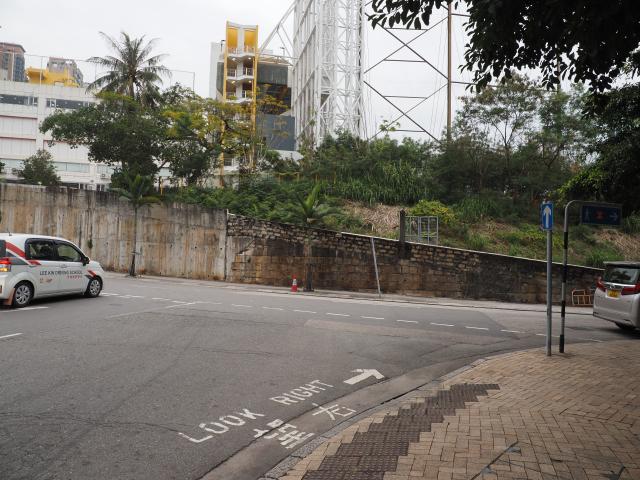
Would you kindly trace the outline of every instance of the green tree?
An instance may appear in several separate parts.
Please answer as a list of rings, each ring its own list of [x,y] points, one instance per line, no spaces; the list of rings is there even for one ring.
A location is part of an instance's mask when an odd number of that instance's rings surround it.
[[[474,131],[475,136],[487,138],[493,148],[499,151],[503,160],[504,190],[509,191],[514,189],[513,180],[513,155],[517,148],[525,142],[525,135],[531,128],[536,118],[537,108],[540,99],[541,93],[529,79],[523,76],[515,75],[511,80],[500,84],[494,88],[487,88],[474,95],[463,98],[463,107],[458,115],[458,122],[463,130]]]
[[[131,175],[154,176],[166,162],[162,156],[165,152],[167,124],[166,118],[155,110],[146,108],[129,97],[111,93],[99,94],[100,102],[69,112],[58,111],[45,119],[40,128],[42,132],[51,132],[53,141],[67,142],[72,148],[82,145],[87,147],[90,161],[113,166]]]
[[[513,70],[540,68],[542,75],[542,84],[548,87],[558,85],[561,78],[568,78],[578,82],[589,82],[594,92],[609,89],[613,81],[621,72],[625,63],[637,50],[640,43],[640,11],[635,0],[622,0],[615,2],[599,2],[580,0],[557,0],[553,1],[523,0],[496,1],[492,0],[372,0],[373,13],[368,18],[374,26],[418,28],[431,24],[434,9],[449,5],[464,5],[469,14],[466,29],[470,38],[465,53],[465,69],[474,73],[474,81],[482,88],[501,77],[510,79]],[[640,65],[634,65],[635,73]]]
[[[27,158],[23,162],[23,166],[17,177],[21,178],[23,183],[48,186],[54,186],[60,184],[60,179],[53,163],[51,154],[47,150],[40,149],[33,155]]]
[[[169,70],[160,63],[167,55],[151,55],[156,39],[151,40],[145,43],[145,37],[131,38],[126,32],[121,32],[119,40],[104,33],[99,32],[114,54],[103,57],[91,57],[88,61],[94,63],[108,71],[89,85],[88,90],[98,90],[102,92],[112,92],[127,96],[145,105],[153,105],[157,102],[159,95],[158,84],[162,83],[162,77],[171,75]]]
[[[136,256],[138,253],[138,213],[140,208],[147,205],[159,202],[159,197],[155,194],[153,177],[136,174],[135,176],[125,173],[122,178],[122,183],[123,187],[111,188],[111,191],[128,200],[131,204],[134,210],[133,249],[129,271],[129,276],[136,277]]]
[[[562,192],[566,198],[589,199],[600,199],[623,204],[625,212],[640,211],[640,198],[638,194],[638,179],[640,179],[640,109],[640,82],[616,88],[605,94],[593,96],[590,100],[588,110],[595,120],[597,128],[600,133],[593,147],[594,160],[564,186]]]
[[[320,228],[324,226],[328,216],[341,214],[339,210],[324,201],[322,193],[322,184],[316,183],[308,194],[304,196],[296,193],[294,200],[285,205],[284,210],[287,214],[285,218],[293,223],[304,225],[308,228]],[[313,284],[312,280],[313,272],[313,268],[311,256],[311,231],[307,229],[305,245],[305,291],[313,291]]]

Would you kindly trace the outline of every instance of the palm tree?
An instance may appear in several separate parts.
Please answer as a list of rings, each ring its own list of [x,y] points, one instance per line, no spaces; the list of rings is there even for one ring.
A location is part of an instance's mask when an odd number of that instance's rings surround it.
[[[111,191],[118,194],[130,202],[134,210],[133,252],[128,276],[135,277],[136,275],[137,234],[138,226],[138,212],[140,207],[153,203],[157,203],[159,199],[154,193],[154,182],[153,177],[136,174],[134,177],[124,171],[122,178],[122,183],[125,188],[112,188]]]
[[[170,76],[170,71],[160,63],[167,56],[163,54],[151,56],[151,52],[157,39],[153,39],[145,43],[145,37],[131,38],[126,32],[121,32],[119,39],[115,39],[104,33],[100,33],[115,54],[104,57],[91,57],[88,61],[94,63],[108,70],[105,74],[97,78],[88,86],[88,90],[96,90],[113,92],[128,96],[146,105],[153,105],[159,95],[158,84],[162,82],[162,76]]]
[[[341,214],[340,210],[331,206],[323,201],[321,194],[321,183],[316,183],[311,191],[306,197],[296,194],[296,201],[284,206],[287,213],[287,219],[295,223],[302,224],[309,228],[316,227],[320,227],[324,225],[327,216]],[[313,291],[312,279],[311,246],[311,231],[307,230],[305,246],[305,291]]]

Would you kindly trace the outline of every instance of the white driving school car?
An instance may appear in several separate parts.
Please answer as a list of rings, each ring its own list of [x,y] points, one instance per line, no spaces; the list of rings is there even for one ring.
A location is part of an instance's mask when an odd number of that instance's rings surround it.
[[[593,315],[599,318],[613,322],[621,328],[626,329],[640,328],[640,262],[618,261],[620,262],[605,262],[605,271],[603,277],[597,281],[597,288],[594,295]]]
[[[62,238],[37,235],[0,233],[0,302],[19,308],[27,306],[33,299],[61,295],[78,294],[82,293],[88,297],[97,297],[103,288],[104,272],[99,263],[91,260],[74,244]]]

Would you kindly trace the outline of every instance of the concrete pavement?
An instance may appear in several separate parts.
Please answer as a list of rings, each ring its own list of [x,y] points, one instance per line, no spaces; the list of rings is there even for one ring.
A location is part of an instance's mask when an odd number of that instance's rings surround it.
[[[640,351],[637,340],[573,346],[570,354],[546,357],[542,349],[505,354],[477,363],[470,369],[416,391],[392,408],[381,411],[350,426],[318,447],[298,462],[281,480],[419,480],[521,479],[612,480],[640,479]]]

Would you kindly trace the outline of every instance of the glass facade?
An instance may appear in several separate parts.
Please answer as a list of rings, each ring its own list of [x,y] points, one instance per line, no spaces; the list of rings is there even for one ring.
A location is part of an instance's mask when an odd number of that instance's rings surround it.
[[[46,105],[48,108],[63,109],[68,109],[73,110],[78,109],[92,105],[92,102],[71,100],[50,98],[46,98]]]

